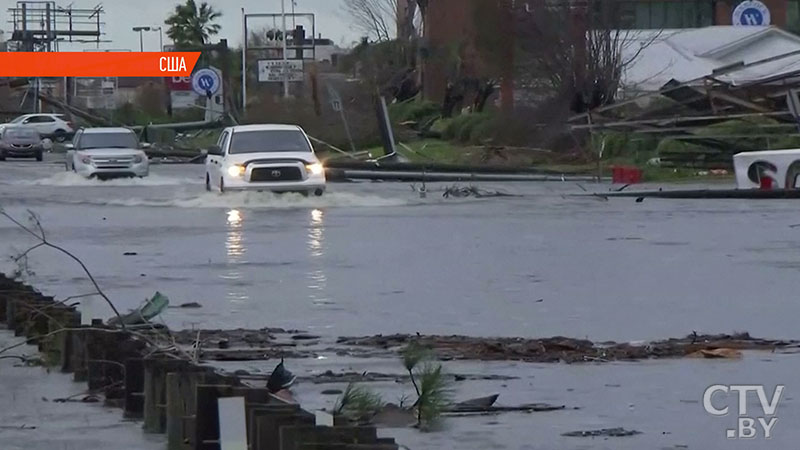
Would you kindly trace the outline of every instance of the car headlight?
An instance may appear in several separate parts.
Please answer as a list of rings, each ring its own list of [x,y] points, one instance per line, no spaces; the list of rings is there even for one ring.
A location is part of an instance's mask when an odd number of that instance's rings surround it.
[[[310,164],[306,165],[306,167],[307,171],[314,175],[320,175],[324,172],[324,168],[322,164],[318,163],[313,163],[315,164]]]
[[[137,164],[141,163],[145,160],[144,159],[142,155],[137,155],[133,157],[133,162]]]
[[[90,157],[86,156],[85,156],[81,158],[81,162],[84,164],[88,164],[87,165],[92,163],[92,159]]]
[[[240,165],[233,165],[235,166],[230,166],[227,171],[230,176],[236,177],[240,177],[244,175],[245,171],[245,167]]]

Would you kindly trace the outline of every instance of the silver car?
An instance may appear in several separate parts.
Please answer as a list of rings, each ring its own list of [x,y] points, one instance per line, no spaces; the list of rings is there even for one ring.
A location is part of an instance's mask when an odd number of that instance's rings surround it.
[[[149,163],[147,155],[142,149],[149,148],[148,144],[140,144],[134,131],[126,128],[90,128],[79,130],[75,135],[72,144],[68,144],[65,165],[67,171],[71,170],[85,177],[109,178],[116,177],[146,177],[149,173]]]
[[[35,130],[30,128],[13,126],[7,126],[0,131],[0,161],[4,161],[7,158],[34,158],[38,161],[42,161],[46,145],[39,133]]]

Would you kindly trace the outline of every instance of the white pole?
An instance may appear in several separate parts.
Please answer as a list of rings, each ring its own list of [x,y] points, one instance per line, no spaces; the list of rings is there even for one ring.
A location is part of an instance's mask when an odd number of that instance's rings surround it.
[[[246,84],[247,78],[247,32],[247,16],[243,7],[242,10],[243,25],[242,64],[242,86],[241,90],[242,94],[242,113],[246,112],[247,104],[247,88]]]
[[[281,0],[281,13],[282,17],[283,39],[282,38],[283,45],[283,62],[284,84],[284,98],[289,98],[289,89],[288,66],[288,53],[287,48],[286,19],[285,4],[285,0]]]

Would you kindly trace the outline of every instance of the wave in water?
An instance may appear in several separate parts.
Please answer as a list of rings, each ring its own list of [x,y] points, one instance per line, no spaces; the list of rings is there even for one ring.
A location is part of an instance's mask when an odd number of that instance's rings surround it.
[[[278,194],[267,192],[235,192],[222,194],[216,193],[204,193],[198,196],[185,198],[157,199],[132,198],[128,199],[88,199],[80,203],[86,203],[98,205],[134,207],[134,206],[153,207],[210,208],[283,209],[308,208],[347,207],[374,207],[403,206],[412,204],[410,200],[399,198],[387,198],[374,195],[343,192],[330,192],[321,197],[308,197],[294,193]]]
[[[72,172],[61,172],[43,179],[20,181],[19,184],[37,186],[75,187],[94,186],[109,186],[114,187],[137,186],[173,186],[191,184],[200,184],[199,180],[175,178],[158,175],[153,175],[143,178],[119,178],[106,180],[92,179],[88,179],[82,176]]]

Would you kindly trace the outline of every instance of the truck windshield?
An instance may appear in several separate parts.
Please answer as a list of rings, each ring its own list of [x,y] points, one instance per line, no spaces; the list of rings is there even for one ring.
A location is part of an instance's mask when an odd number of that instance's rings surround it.
[[[102,148],[139,149],[138,141],[134,133],[85,133],[80,138],[79,149],[85,150]]]
[[[230,153],[234,154],[268,152],[311,152],[311,148],[302,132],[293,130],[261,130],[257,131],[242,131],[233,133],[232,141],[230,147]]]

